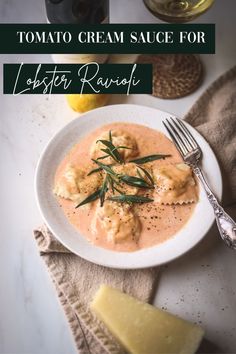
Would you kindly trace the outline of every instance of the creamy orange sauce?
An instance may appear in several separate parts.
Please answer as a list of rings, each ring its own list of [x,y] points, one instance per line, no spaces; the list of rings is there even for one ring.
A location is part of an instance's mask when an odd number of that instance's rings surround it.
[[[162,205],[154,202],[142,204],[135,204],[134,209],[141,222],[142,228],[140,237],[137,243],[133,241],[129,241],[115,244],[107,239],[106,233],[100,224],[97,222],[97,233],[93,232],[94,217],[98,201],[96,201],[86,207],[79,208],[75,209],[75,202],[57,197],[59,203],[65,215],[73,226],[90,242],[100,247],[118,251],[133,251],[144,248],[153,246],[165,241],[174,235],[182,228],[189,219],[195,207],[195,203],[180,205]],[[55,182],[59,179],[65,168],[68,163],[85,168],[89,171],[97,166],[92,161],[89,153],[91,145],[103,132],[116,129],[121,129],[127,131],[135,137],[138,145],[139,156],[145,156],[159,153],[172,155],[168,159],[155,161],[151,163],[143,165],[144,168],[149,166],[156,167],[169,163],[181,163],[183,161],[172,142],[162,133],[141,125],[125,123],[114,123],[97,129],[87,136],[72,148],[70,152],[65,157],[59,166],[56,173]],[[148,196],[149,191],[144,195]]]

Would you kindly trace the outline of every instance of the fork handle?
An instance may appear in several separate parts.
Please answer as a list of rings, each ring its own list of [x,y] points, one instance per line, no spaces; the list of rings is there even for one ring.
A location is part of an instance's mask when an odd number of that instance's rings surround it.
[[[194,167],[193,165],[193,170],[201,182],[206,192],[209,201],[213,208],[215,215],[217,226],[219,230],[221,237],[226,244],[231,248],[236,250],[236,224],[232,218],[226,213],[222,206],[218,203],[217,199],[211,190],[199,166],[195,165]]]

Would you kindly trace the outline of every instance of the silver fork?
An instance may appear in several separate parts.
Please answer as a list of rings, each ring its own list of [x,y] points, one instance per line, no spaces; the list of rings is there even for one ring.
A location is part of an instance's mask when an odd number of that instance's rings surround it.
[[[171,118],[168,120],[167,118],[163,123],[168,132],[176,146],[182,156],[184,161],[189,165],[190,165],[194,172],[201,182],[206,192],[209,201],[213,208],[215,215],[216,221],[221,237],[226,244],[231,248],[236,250],[236,224],[233,220],[225,211],[219,203],[217,199],[211,190],[199,166],[199,163],[202,157],[202,152],[200,147],[195,139],[187,128],[185,124],[180,119],[176,118]]]

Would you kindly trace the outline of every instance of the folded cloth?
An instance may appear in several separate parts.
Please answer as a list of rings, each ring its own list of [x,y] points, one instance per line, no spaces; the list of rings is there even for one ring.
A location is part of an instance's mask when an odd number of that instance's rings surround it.
[[[65,312],[74,337],[76,346],[80,354],[106,354],[104,353],[114,354],[123,353],[122,349],[102,324],[98,322],[89,309],[89,304],[98,288],[100,284],[108,284],[128,293],[143,301],[150,301],[151,299],[158,273],[158,269],[154,268],[139,270],[123,270],[111,269],[93,264],[73,254],[60,244],[45,226],[34,231],[35,238],[37,242],[40,252],[56,288],[57,294]]]
[[[34,231],[40,253],[55,285],[59,299],[63,307],[72,331],[79,354],[112,354],[121,354],[123,350],[102,324],[98,322],[89,309],[89,303],[101,283],[107,283],[128,293],[144,301],[150,301],[152,296],[158,274],[158,268],[139,270],[115,270],[96,265],[84,260],[70,252],[56,240],[46,227]],[[219,160],[224,176],[226,191],[224,192],[226,197],[224,201],[227,205],[235,202],[236,198],[235,158],[236,136],[235,132],[236,126],[236,66],[212,84],[194,105],[185,118],[193,126],[203,135],[213,148]]]
[[[193,106],[184,119],[199,131],[206,139],[214,151],[220,164],[223,177],[223,199],[222,201],[224,205],[233,205],[236,201],[236,66],[235,66],[219,78],[208,88]]]

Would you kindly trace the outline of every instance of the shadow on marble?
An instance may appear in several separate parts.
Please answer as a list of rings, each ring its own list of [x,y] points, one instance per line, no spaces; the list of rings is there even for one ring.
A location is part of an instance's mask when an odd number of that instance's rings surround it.
[[[218,230],[215,224],[214,224],[209,231],[205,237],[192,249],[185,254],[174,260],[166,265],[163,266],[163,268],[169,267],[170,266],[176,268],[180,265],[185,264],[192,264],[199,261],[199,258],[203,258],[201,257],[205,255],[217,252],[217,250],[221,248],[222,244],[222,240],[221,240],[219,235],[218,234]]]
[[[192,249],[182,256],[164,266],[163,268],[170,266],[176,267],[181,264],[189,264],[200,261],[198,260],[205,257],[203,256],[208,256],[207,258],[211,258],[209,256],[218,254],[220,250],[224,247],[230,252],[235,252],[234,250],[230,250],[227,245],[223,242],[221,238],[217,227],[215,223],[214,223],[204,238]],[[231,207],[226,209],[230,216],[235,220],[236,214],[236,207]]]
[[[210,341],[204,338],[201,343],[201,344],[196,353],[197,354],[226,354],[223,350],[216,345]]]

